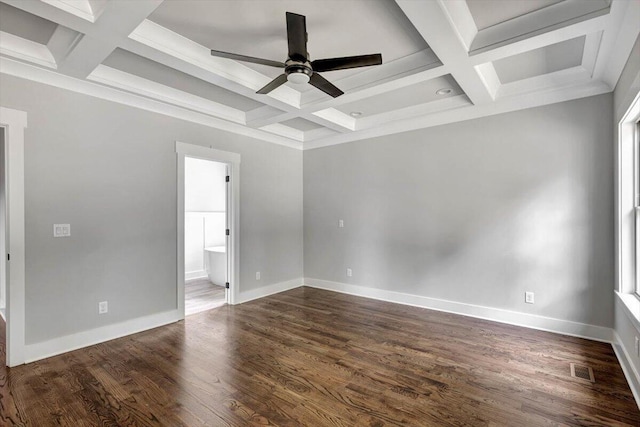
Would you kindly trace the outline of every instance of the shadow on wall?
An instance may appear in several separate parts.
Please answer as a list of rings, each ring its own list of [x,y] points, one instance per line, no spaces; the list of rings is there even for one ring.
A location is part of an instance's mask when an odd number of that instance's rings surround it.
[[[357,240],[362,243],[357,250],[362,272],[372,272],[361,279],[367,286],[398,290],[375,274],[383,264],[389,267],[388,277],[416,276],[415,285],[406,284],[402,292],[438,298],[580,321],[588,324],[611,325],[610,309],[597,310],[598,307],[609,307],[612,302],[611,282],[605,279],[613,275],[612,261],[602,258],[601,246],[609,243],[599,241],[596,224],[603,221],[593,209],[589,209],[589,194],[583,185],[566,173],[548,179],[538,187],[523,190],[509,198],[509,204],[501,203],[483,208],[471,205],[463,210],[464,218],[432,217],[421,230],[416,229],[411,237],[392,224],[415,222],[409,218],[398,218],[398,213],[379,199],[370,198],[360,205],[362,222],[358,229],[371,231]],[[524,304],[524,291],[536,292],[534,306]],[[389,265],[389,260],[403,260],[395,265]],[[458,225],[454,228],[450,227],[451,220]]]
[[[311,278],[338,281],[369,287],[610,327],[613,321],[613,207],[612,180],[613,148],[609,139],[611,120],[600,112],[611,103],[608,95],[543,108],[467,122],[367,141],[305,152],[305,274]],[[524,304],[525,291],[535,292],[535,305]],[[345,268],[352,268],[354,277],[346,277]],[[338,228],[337,219],[345,220],[345,228]]]

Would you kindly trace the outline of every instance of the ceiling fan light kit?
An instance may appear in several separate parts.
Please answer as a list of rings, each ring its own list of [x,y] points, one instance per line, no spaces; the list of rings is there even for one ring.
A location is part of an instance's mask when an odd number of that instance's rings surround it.
[[[288,81],[297,84],[304,84],[309,83],[320,90],[335,98],[345,93],[317,73],[322,72],[378,65],[382,64],[382,54],[375,54],[325,59],[310,61],[307,49],[308,35],[306,29],[306,20],[305,16],[289,12],[286,13],[288,48],[288,59],[283,63],[276,61],[220,51],[211,50],[211,55],[241,61],[260,64],[284,69],[284,73],[277,77],[265,86],[257,91],[258,94],[267,94]]]

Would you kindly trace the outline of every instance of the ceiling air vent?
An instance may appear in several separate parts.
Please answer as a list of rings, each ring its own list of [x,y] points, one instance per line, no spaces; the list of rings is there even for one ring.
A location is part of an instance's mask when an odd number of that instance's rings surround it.
[[[571,377],[582,379],[590,382],[594,384],[595,380],[593,369],[590,367],[579,365],[574,363],[570,363]]]

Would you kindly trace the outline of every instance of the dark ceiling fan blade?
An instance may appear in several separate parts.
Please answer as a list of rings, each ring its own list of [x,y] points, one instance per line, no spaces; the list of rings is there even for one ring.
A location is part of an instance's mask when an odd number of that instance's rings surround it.
[[[307,61],[307,41],[306,20],[305,16],[289,12],[286,12],[288,47],[288,54],[290,59],[304,62]]]
[[[285,64],[281,62],[265,59],[258,58],[237,54],[220,51],[215,50],[211,50],[211,55],[213,56],[226,58],[240,61],[253,63],[270,66],[281,68],[285,68]]]
[[[287,74],[283,74],[277,77],[265,86],[256,92],[256,93],[261,94],[266,94],[270,92],[283,84],[287,81]]]
[[[346,69],[378,65],[382,64],[382,54],[371,54],[369,55],[365,55],[335,58],[315,60],[311,62],[312,69],[317,72],[331,71],[335,70]]]
[[[309,83],[322,91],[335,98],[345,93],[324,78],[315,72],[311,75]]]

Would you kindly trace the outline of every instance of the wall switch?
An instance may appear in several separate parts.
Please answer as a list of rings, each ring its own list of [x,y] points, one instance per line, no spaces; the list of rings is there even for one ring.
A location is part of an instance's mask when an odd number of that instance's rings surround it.
[[[102,301],[104,302],[99,302],[99,314],[104,314],[108,312],[108,302],[106,301]]]
[[[54,224],[53,229],[54,238],[55,237],[69,237],[70,235],[70,224]]]
[[[338,224],[339,228],[344,228],[344,221],[341,219],[340,219]]]
[[[258,270],[258,273],[257,271],[255,275],[256,279],[257,280],[261,280],[261,274]]]
[[[532,292],[525,292],[525,303],[532,304],[534,304],[534,293]]]
[[[351,268],[347,268],[346,271],[347,278],[348,277],[352,277],[352,270]]]

